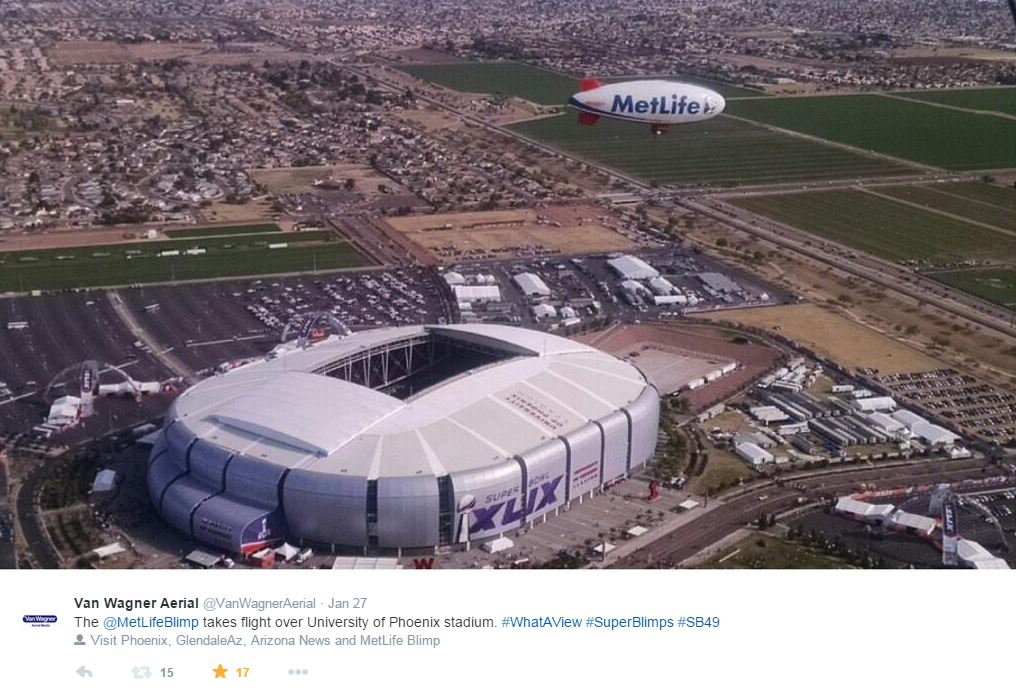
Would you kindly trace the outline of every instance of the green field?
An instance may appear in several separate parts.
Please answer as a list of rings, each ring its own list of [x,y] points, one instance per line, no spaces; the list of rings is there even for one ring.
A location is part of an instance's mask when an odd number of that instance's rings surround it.
[[[749,99],[729,102],[726,110],[730,114],[857,147],[947,169],[960,170],[1016,167],[1016,121],[998,116],[968,113],[871,94],[839,96]]]
[[[1016,232],[1016,190],[1012,190],[1013,205],[1007,207],[987,202],[983,199],[991,196],[993,192],[978,192],[982,198],[970,197],[958,192],[966,191],[968,184],[984,189],[998,189],[1007,194],[1006,190],[986,184],[974,183],[963,183],[964,189],[957,191],[949,185],[940,185],[935,188],[922,185],[914,185],[880,188],[875,190],[882,194],[910,202],[916,205],[936,210],[976,222]],[[1012,242],[1016,246],[1016,237]]]
[[[675,75],[656,75],[654,76],[629,76],[603,79],[602,82],[609,83],[632,80],[658,79],[689,83],[714,90],[726,98],[755,97],[764,96],[761,91],[750,88],[732,85],[698,77]]]
[[[578,81],[569,76],[520,63],[485,63],[465,63],[400,66],[399,69],[416,77],[460,92],[486,94],[501,94],[520,97],[544,105],[563,105],[571,95],[578,91]]]
[[[1016,188],[976,182],[958,182],[954,183],[929,185],[934,189],[981,202],[1008,209],[1016,210]]]
[[[264,223],[262,224],[253,224],[217,226],[198,228],[190,228],[170,229],[165,231],[165,235],[172,239],[176,239],[207,236],[221,236],[244,235],[272,232],[277,232],[281,230],[276,223]]]
[[[574,113],[519,123],[509,127],[516,132],[646,180],[666,184],[695,183],[721,185],[759,184],[773,182],[843,179],[901,174],[913,171],[901,165],[878,159],[864,157],[839,148],[776,133],[764,128],[721,117],[703,122],[673,126],[667,135],[652,137],[647,125],[604,119],[592,127],[577,125]]]
[[[42,250],[17,251],[0,254],[0,292],[42,290],[166,282],[235,276],[298,272],[351,267],[366,264],[366,260],[347,242],[335,242],[325,231],[309,231],[300,233],[281,233],[239,238],[212,239],[211,244],[200,243],[207,253],[187,256],[184,251],[199,245],[169,242],[141,243]],[[268,249],[268,243],[289,242],[288,248]],[[159,257],[160,251],[180,250],[179,256]]]
[[[789,225],[892,261],[917,261],[933,264],[957,263],[966,260],[1010,260],[1016,258],[1016,237],[987,228],[949,218],[902,203],[894,202],[864,191],[843,189],[778,195],[736,198],[732,200],[735,205]]]
[[[1010,114],[1016,116],[1016,86],[1002,88],[907,92],[897,93],[902,97],[980,111],[990,111]]]
[[[1011,307],[1016,307],[1016,269],[996,269],[964,270],[937,273],[931,275],[934,279],[995,303]]]
[[[699,566],[700,569],[846,569],[851,567],[845,561],[829,556],[818,550],[800,543],[759,533],[755,533],[734,546],[722,550],[711,559]]]
[[[501,94],[520,97],[544,105],[564,105],[569,97],[579,91],[579,80],[569,76],[522,63],[505,63],[483,62],[479,63],[466,63],[400,66],[399,69],[416,77],[461,92],[485,94]],[[726,97],[758,96],[760,92],[748,89],[695,78],[675,76],[641,79],[664,79],[685,81],[713,89]],[[617,82],[619,79],[603,79],[602,82]]]

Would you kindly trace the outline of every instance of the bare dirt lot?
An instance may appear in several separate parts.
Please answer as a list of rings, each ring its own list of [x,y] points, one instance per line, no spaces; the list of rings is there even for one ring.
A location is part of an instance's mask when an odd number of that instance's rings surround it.
[[[181,58],[200,64],[232,65],[268,61],[276,62],[321,59],[314,56],[267,44],[252,43],[232,44],[224,50],[211,43],[144,42],[136,44],[111,41],[63,41],[57,43],[47,51],[49,58],[57,65],[134,63],[141,61],[151,61]]]
[[[610,227],[615,222],[603,218],[606,214],[602,209],[588,205],[563,205],[532,209],[408,216],[388,218],[388,223],[416,243],[429,250],[443,261],[455,261],[512,257],[521,254],[573,254],[632,249],[633,243]]]
[[[741,343],[735,333],[726,330],[699,325],[672,327],[654,324],[634,326],[630,325],[619,326],[603,332],[576,337],[581,341],[617,356],[631,359],[653,379],[652,375],[637,362],[639,357],[631,358],[631,353],[650,345],[673,354],[675,360],[685,357],[712,364],[706,372],[726,363],[735,362],[739,367],[727,375],[704,386],[686,393],[692,409],[697,410],[729,398],[775,366],[782,353],[774,348],[754,343]],[[670,392],[662,384],[656,384],[662,395]],[[678,378],[677,374],[671,374],[671,381]]]
[[[162,60],[190,57],[214,49],[214,45],[197,43],[168,43],[156,42],[136,44],[128,44],[111,41],[63,41],[56,44],[47,52],[50,59],[56,64],[70,65],[79,64],[90,64],[133,63],[144,60]]]
[[[406,49],[401,49],[390,52],[390,55],[396,58],[402,62],[411,63],[434,64],[446,64],[463,63],[467,61],[452,55],[430,49],[422,48],[410,48]]]
[[[862,367],[873,368],[885,373],[916,372],[940,369],[945,365],[936,359],[889,337],[840,315],[811,304],[793,305],[704,313],[702,317],[739,323],[776,332],[852,370]]]
[[[270,201],[266,199],[260,199],[241,204],[231,204],[217,201],[203,212],[208,223],[228,223],[252,221],[261,221],[270,219],[272,214]]]
[[[353,163],[339,163],[333,166],[319,167],[279,168],[255,170],[251,173],[253,178],[268,189],[273,195],[280,195],[315,192],[320,194],[328,189],[314,186],[315,181],[327,182],[326,186],[336,187],[344,189],[347,180],[351,179],[353,187],[352,191],[370,197],[385,193],[381,188],[387,189],[389,193],[405,193],[404,189],[391,179],[379,173],[368,165]]]
[[[895,52],[892,58],[899,60],[937,62],[956,62],[958,58],[972,61],[1000,61],[1007,62],[1016,61],[1016,54],[1010,51],[964,47],[932,47],[919,46],[905,48]]]

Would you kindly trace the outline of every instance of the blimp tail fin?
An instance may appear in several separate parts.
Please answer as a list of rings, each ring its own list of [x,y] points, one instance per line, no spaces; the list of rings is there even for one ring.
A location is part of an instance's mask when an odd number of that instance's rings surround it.
[[[585,91],[592,90],[601,87],[601,83],[597,80],[593,78],[585,78],[580,81],[580,91],[584,92]]]
[[[578,123],[580,124],[589,126],[594,125],[598,122],[600,116],[587,112],[580,112],[578,115]]]

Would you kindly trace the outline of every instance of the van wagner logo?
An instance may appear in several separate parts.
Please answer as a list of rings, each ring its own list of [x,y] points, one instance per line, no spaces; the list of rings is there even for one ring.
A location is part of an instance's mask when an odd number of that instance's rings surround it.
[[[37,614],[27,614],[23,616],[23,623],[32,625],[34,627],[48,627],[57,622],[57,615]]]

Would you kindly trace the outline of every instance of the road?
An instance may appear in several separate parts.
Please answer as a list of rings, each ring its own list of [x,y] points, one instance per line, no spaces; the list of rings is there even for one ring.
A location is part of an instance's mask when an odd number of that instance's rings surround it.
[[[21,484],[16,503],[17,516],[23,536],[35,563],[36,568],[49,569],[61,568],[61,559],[46,531],[37,506],[40,488],[50,476],[49,470],[58,467],[56,463],[50,462],[35,468]]]
[[[16,554],[14,544],[14,533],[13,516],[9,507],[8,492],[7,459],[0,453],[0,569],[16,569]]]
[[[651,558],[654,564],[679,564],[700,550],[719,541],[764,514],[777,514],[792,507],[802,492],[786,485],[782,486],[774,483],[730,495],[721,502],[713,500],[708,511],[697,519],[614,563],[614,568],[643,568]],[[984,461],[979,460],[959,465],[950,461],[903,466],[898,465],[864,472],[814,473],[793,481],[808,485],[806,494],[811,501],[821,497],[850,494],[858,481],[873,482],[882,488],[960,481],[964,479],[981,477]]]

